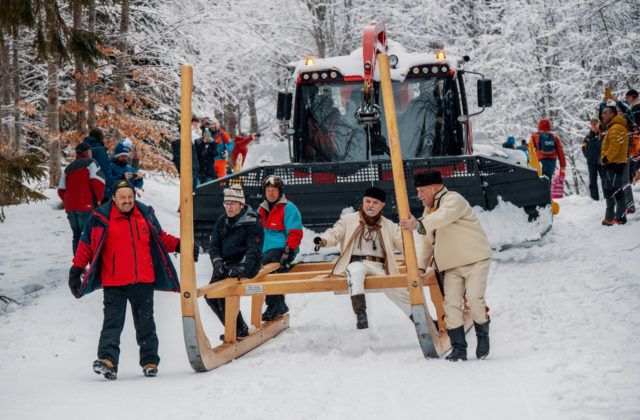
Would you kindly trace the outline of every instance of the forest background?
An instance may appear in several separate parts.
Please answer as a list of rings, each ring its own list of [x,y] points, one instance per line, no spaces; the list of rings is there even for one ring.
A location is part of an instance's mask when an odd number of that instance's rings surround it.
[[[535,132],[539,118],[549,118],[565,149],[569,168],[565,190],[569,194],[589,194],[584,180],[586,168],[579,149],[607,85],[621,99],[629,88],[640,89],[640,2],[608,0],[499,0],[438,2],[433,0],[414,2],[398,0],[271,0],[264,2],[245,0],[21,0],[0,0],[0,179],[0,206],[39,197],[38,191],[8,191],[10,173],[23,179],[48,179],[48,187],[58,187],[64,160],[95,125],[106,130],[106,146],[111,151],[117,140],[128,136],[140,152],[143,166],[174,174],[168,144],[179,136],[180,94],[180,67],[186,63],[194,67],[193,114],[211,117],[231,135],[263,132],[263,143],[282,138],[275,111],[277,92],[283,89],[287,76],[286,64],[308,56],[323,57],[348,54],[361,45],[363,28],[373,20],[385,21],[388,38],[400,43],[409,51],[432,51],[443,48],[450,54],[471,56],[467,69],[480,72],[493,80],[494,92],[493,108],[474,119],[474,129],[485,132],[498,145],[511,135],[520,140]]]

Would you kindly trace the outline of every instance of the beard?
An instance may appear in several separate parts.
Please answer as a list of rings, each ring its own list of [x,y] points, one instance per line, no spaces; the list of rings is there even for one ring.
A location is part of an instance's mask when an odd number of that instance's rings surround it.
[[[370,208],[367,209],[363,208],[364,213],[368,216],[370,217],[374,217],[380,212],[374,209]]]

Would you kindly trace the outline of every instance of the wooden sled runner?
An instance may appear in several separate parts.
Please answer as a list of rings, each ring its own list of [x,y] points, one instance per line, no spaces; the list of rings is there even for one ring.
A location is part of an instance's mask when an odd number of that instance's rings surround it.
[[[229,278],[200,288],[196,288],[195,266],[191,251],[193,247],[193,209],[190,130],[191,112],[192,67],[182,66],[181,158],[180,197],[181,258],[180,263],[181,297],[184,337],[188,358],[195,371],[207,371],[229,362],[272,338],[289,327],[289,314],[283,315],[272,321],[261,322],[262,309],[266,295],[347,291],[349,286],[345,277],[330,276],[332,263],[307,263],[295,265],[289,273],[274,273],[279,267],[279,263],[266,265],[254,279]],[[443,299],[435,274],[431,271],[421,278],[418,271],[415,247],[412,232],[403,232],[404,262],[398,275],[368,276],[365,281],[365,290],[404,287],[408,287],[411,303],[411,314],[423,355],[430,358],[439,358],[452,347],[444,323]],[[400,220],[408,220],[410,216],[391,85],[387,54],[381,54],[374,48],[370,53],[379,60],[382,90],[385,105],[395,191]],[[204,297],[225,299],[225,341],[217,346],[212,346],[203,328],[197,298]],[[252,328],[248,337],[236,340],[236,319],[239,309],[240,297],[250,296],[252,300],[250,320]],[[436,328],[424,299],[423,286],[429,287],[431,299],[435,307],[440,330]],[[465,331],[471,327],[472,321],[465,311]]]

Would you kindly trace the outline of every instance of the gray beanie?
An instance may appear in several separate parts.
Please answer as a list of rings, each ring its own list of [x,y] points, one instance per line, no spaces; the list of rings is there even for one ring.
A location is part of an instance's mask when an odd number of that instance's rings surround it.
[[[244,205],[245,203],[245,199],[242,187],[239,185],[235,184],[224,190],[224,200],[225,202],[229,201],[238,202]]]

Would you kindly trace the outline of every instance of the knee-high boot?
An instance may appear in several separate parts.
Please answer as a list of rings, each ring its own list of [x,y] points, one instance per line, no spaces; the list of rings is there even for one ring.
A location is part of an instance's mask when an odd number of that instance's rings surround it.
[[[464,325],[456,328],[447,330],[448,332],[453,349],[451,353],[446,357],[446,360],[454,361],[463,360],[467,360],[467,344],[465,336]]]

